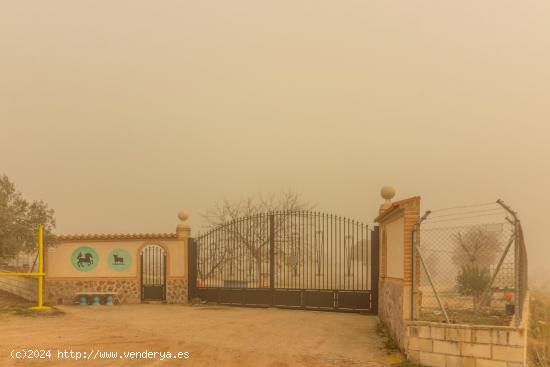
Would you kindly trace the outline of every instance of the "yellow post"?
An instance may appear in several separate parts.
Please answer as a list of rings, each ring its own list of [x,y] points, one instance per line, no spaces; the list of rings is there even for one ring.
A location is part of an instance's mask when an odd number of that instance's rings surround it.
[[[39,229],[38,253],[39,261],[39,266],[38,273],[40,274],[38,277],[38,302],[37,306],[31,307],[31,309],[50,309],[50,307],[43,305],[43,295],[44,275],[45,277],[43,266],[43,226],[44,225],[40,224]]]

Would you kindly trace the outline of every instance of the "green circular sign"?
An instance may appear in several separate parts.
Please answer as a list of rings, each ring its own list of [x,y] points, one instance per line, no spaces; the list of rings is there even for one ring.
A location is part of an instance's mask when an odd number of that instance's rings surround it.
[[[87,246],[83,246],[74,250],[72,254],[71,259],[73,266],[79,271],[86,272],[91,270],[96,267],[99,261],[99,257],[97,253],[93,248]]]
[[[124,249],[119,248],[111,251],[108,256],[108,263],[110,268],[116,271],[123,271],[129,268],[131,264],[132,259],[128,251]]]

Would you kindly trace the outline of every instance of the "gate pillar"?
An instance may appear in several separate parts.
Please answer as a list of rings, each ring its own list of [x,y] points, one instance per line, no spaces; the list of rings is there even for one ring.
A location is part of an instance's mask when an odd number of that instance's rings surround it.
[[[188,279],[189,240],[191,231],[190,225],[187,222],[188,214],[183,210],[178,213],[178,217],[180,221],[176,228],[176,236],[178,244],[178,250],[176,256],[172,256],[171,263],[171,268],[168,274],[166,282],[166,303],[188,303],[188,297],[189,288]]]
[[[412,261],[412,234],[413,228],[420,218],[420,196],[412,197],[391,203],[391,200],[395,194],[395,190],[390,187],[383,187],[380,194],[386,200],[380,208],[379,214],[375,221],[379,224],[380,240],[380,256],[379,301],[378,310],[379,318],[387,327],[392,336],[403,351],[406,337],[405,320],[410,320],[412,305],[411,300],[412,274],[413,270]]]

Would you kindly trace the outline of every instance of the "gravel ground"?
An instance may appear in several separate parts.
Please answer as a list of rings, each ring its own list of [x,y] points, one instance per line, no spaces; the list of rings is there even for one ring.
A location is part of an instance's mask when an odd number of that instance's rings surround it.
[[[383,340],[376,332],[377,317],[366,315],[325,312],[286,310],[272,308],[260,309],[202,305],[190,306],[153,304],[130,305],[90,307],[68,306],[59,307],[60,312],[47,316],[35,316],[0,312],[0,366],[268,366],[273,367],[296,366],[387,366],[399,356],[388,356],[383,348]],[[119,357],[122,352],[169,352],[173,354],[188,352],[190,357],[186,359],[151,359]],[[9,355],[13,349],[20,351],[28,349],[40,349],[51,350],[51,359],[14,359]],[[78,352],[93,360],[58,359],[58,350]],[[120,353],[116,358],[101,359],[97,351]]]

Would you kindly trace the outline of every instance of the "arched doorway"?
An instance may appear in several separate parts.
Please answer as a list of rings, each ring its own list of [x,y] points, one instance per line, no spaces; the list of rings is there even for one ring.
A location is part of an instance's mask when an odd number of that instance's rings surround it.
[[[141,269],[141,301],[166,301],[166,253],[163,247],[156,245],[148,245],[143,248],[140,255]]]

